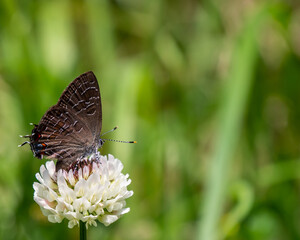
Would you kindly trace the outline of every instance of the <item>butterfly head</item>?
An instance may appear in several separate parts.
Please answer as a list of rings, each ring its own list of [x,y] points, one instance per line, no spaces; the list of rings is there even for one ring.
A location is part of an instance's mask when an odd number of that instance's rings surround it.
[[[26,141],[24,142],[20,145],[18,146],[20,147],[26,144],[29,144],[35,158],[36,156],[38,159],[42,159],[46,148],[47,148],[47,144],[43,142],[40,141],[41,135],[41,134],[37,129],[38,125],[32,124],[34,127],[31,135],[20,136],[20,137],[29,138],[29,141]]]

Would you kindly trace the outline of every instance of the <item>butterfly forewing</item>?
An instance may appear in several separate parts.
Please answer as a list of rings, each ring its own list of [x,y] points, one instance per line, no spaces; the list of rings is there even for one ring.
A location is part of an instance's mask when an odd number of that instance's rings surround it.
[[[94,74],[90,71],[81,75],[74,80],[65,90],[58,101],[57,105],[75,114],[77,118],[83,121],[87,126],[90,130],[94,136],[94,138],[98,138],[100,135],[102,125],[102,110],[100,98],[100,92],[98,83],[96,78]]]

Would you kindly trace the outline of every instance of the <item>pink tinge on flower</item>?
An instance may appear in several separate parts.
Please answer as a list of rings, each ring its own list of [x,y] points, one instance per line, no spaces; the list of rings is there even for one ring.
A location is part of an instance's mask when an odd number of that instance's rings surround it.
[[[131,182],[128,174],[125,175],[122,173],[123,165],[120,160],[115,158],[111,155],[103,156],[97,153],[74,164],[67,170],[63,170],[55,171],[55,165],[53,161],[49,161],[40,167],[40,173],[35,174],[38,181],[33,184],[34,192],[34,199],[40,207],[44,215],[47,216],[49,221],[59,223],[64,219],[68,220],[68,227],[72,228],[81,221],[85,222],[87,227],[91,225],[97,226],[97,220],[107,226],[119,219],[123,214],[128,213],[130,209],[126,207],[126,199],[133,195],[133,191],[128,191],[127,187]]]

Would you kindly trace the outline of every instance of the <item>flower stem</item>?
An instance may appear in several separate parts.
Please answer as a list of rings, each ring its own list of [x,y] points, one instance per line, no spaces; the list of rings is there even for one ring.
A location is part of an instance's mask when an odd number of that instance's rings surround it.
[[[84,222],[80,221],[80,240],[86,240],[87,238],[86,227]]]

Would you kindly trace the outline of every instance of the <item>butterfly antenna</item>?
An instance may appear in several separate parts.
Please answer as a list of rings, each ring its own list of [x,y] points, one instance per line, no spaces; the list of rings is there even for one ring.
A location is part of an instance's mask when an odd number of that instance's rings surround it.
[[[135,141],[125,141],[110,139],[102,139],[100,140],[107,141],[111,141],[125,143],[138,143]],[[100,135],[102,136],[106,134],[116,130],[118,127],[117,125],[116,127],[115,127],[112,129]]]
[[[138,143],[135,141],[125,141],[110,139],[100,139],[106,141],[111,141],[125,143]]]
[[[108,133],[115,131],[118,127],[119,126],[115,126],[114,128],[100,135],[101,136],[102,136]]]

